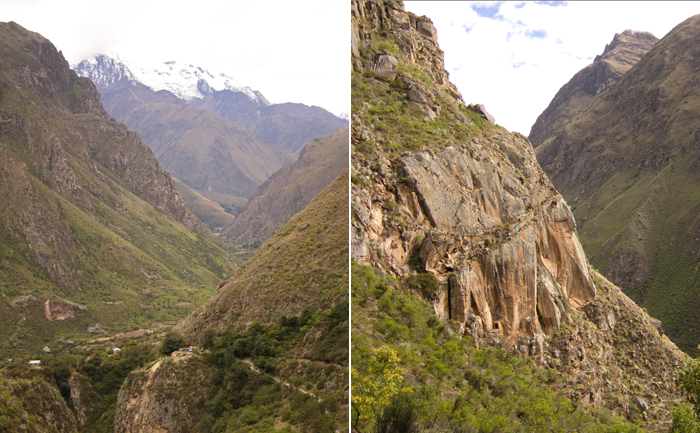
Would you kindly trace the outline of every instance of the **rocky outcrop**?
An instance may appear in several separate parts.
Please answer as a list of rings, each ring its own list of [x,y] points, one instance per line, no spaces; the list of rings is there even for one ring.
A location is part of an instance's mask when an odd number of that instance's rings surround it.
[[[349,129],[345,128],[328,136],[310,141],[304,148],[295,162],[285,165],[260,186],[243,211],[238,215],[231,225],[222,230],[220,238],[225,241],[233,242],[240,245],[247,244],[260,244],[272,235],[275,229],[301,210],[320,192],[342,173],[348,167],[349,155]]]
[[[501,136],[501,145],[529,155],[529,167],[523,167],[528,178],[520,180],[513,167],[493,161],[494,152],[475,141],[473,150],[448,147],[437,152],[425,151],[406,156],[397,161],[380,160],[376,171],[368,171],[368,161],[355,158],[356,175],[372,186],[353,188],[353,255],[359,263],[370,264],[398,276],[406,276],[416,271],[432,273],[443,283],[434,301],[437,316],[458,321],[466,327],[470,310],[480,318],[484,332],[498,331],[506,334],[553,334],[564,323],[570,322],[570,307],[579,308],[595,297],[595,288],[590,278],[587,262],[575,233],[575,222],[569,208],[533,163],[534,156],[523,137]],[[420,265],[416,268],[413,254],[419,258]],[[499,151],[497,155],[501,160],[508,158]]]
[[[33,379],[7,378],[0,376],[0,405],[3,409],[2,422],[3,430],[12,432],[69,433],[77,432],[77,424],[75,416],[68,407],[55,385],[48,383],[40,377],[34,377]]]
[[[101,409],[99,403],[99,397],[91,385],[89,379],[74,370],[69,377],[68,382],[70,389],[70,399],[72,403],[77,422],[80,426],[84,425],[90,416],[95,414],[95,412]]]
[[[550,136],[556,133],[572,118],[589,106],[594,96],[600,93],[615,83],[651,49],[659,39],[650,33],[630,30],[626,30],[620,34],[616,34],[610,44],[607,44],[602,55],[596,56],[593,63],[587,66],[579,72],[559,90],[545,111],[538,116],[530,131],[529,138],[534,147],[538,147]]]
[[[114,420],[114,433],[183,433],[192,431],[202,413],[204,403],[212,398],[212,382],[214,371],[198,359],[177,352],[170,358],[160,360],[147,370],[140,370],[130,373],[119,391]]]
[[[399,156],[353,154],[353,176],[357,179],[352,188],[352,248],[355,261],[374,266],[400,278],[407,278],[414,272],[433,274],[441,284],[432,300],[437,316],[457,321],[466,332],[477,318],[479,331],[507,337],[511,335],[552,335],[571,320],[572,308],[579,309],[596,296],[585,256],[576,236],[576,223],[569,208],[538,166],[532,147],[521,135],[498,130],[491,133],[474,135],[466,141],[452,144],[434,143],[419,151],[406,152]],[[370,45],[373,32],[364,22],[381,21],[382,29],[393,32],[401,62],[420,63],[435,80],[433,87],[423,82],[424,93],[445,96],[453,93],[454,104],[464,106],[460,96],[446,78],[434,31],[430,31],[426,18],[406,14],[396,2],[379,5],[367,2],[353,3],[355,31],[361,40]],[[356,124],[359,130],[372,128],[371,120],[363,121],[364,110],[358,110]],[[353,61],[356,69],[377,64],[370,56]],[[426,106],[438,113],[437,98],[425,98]],[[463,107],[489,119],[482,106]],[[353,136],[355,149],[362,149],[362,137]],[[415,79],[415,74],[396,76],[396,81]],[[374,101],[363,102],[368,111]],[[371,133],[377,138],[381,131]]]

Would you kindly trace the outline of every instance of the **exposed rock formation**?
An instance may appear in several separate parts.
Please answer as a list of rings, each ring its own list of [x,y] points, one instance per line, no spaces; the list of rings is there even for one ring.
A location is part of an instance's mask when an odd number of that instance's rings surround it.
[[[396,278],[395,288],[416,293],[431,303],[438,318],[456,320],[460,332],[472,336],[476,345],[499,345],[535,359],[558,372],[553,387],[585,405],[608,408],[630,419],[648,419],[646,427],[658,432],[668,429],[670,404],[681,397],[670,378],[686,357],[673,343],[660,335],[652,319],[609,282],[590,269],[577,235],[577,223],[570,209],[539,166],[533,148],[525,137],[492,124],[473,108],[469,109],[446,77],[434,31],[425,31],[427,18],[406,13],[399,2],[353,2],[353,98],[352,170],[352,253],[355,261],[378,269]],[[394,78],[379,74],[375,67],[378,57],[389,53],[397,60]],[[419,85],[425,101],[421,107],[411,105],[419,100],[408,93]]]
[[[349,129],[345,128],[328,136],[311,141],[304,147],[297,160],[284,166],[270,177],[258,190],[232,224],[221,232],[220,239],[238,244],[259,244],[271,236],[275,229],[301,210],[321,191],[348,168],[349,154]]]
[[[9,432],[71,433],[76,432],[78,426],[74,415],[54,385],[48,383],[40,377],[35,377],[31,379],[7,378],[0,376],[0,405],[3,409],[2,422],[2,429]]]
[[[121,387],[116,405],[114,433],[183,433],[192,431],[205,402],[211,399],[213,371],[200,361],[185,357],[175,357],[164,359],[157,362],[149,369],[132,372]]]
[[[416,271],[432,273],[442,283],[433,303],[438,317],[454,319],[468,329],[471,312],[479,317],[483,331],[511,335],[552,334],[571,321],[570,307],[579,308],[595,297],[595,287],[590,278],[587,262],[575,232],[576,223],[570,211],[537,164],[532,147],[524,137],[500,130],[488,135],[475,135],[467,141],[449,146],[436,145],[424,150],[406,153],[399,157],[353,154],[354,175],[359,181],[353,185],[352,245],[354,258],[361,264],[370,264],[399,277],[405,277]],[[355,18],[377,19],[382,16],[382,25],[393,31],[397,40],[410,42],[399,46],[404,61],[409,62],[420,52],[420,57],[435,58],[434,32],[419,31],[417,23],[426,28],[426,21],[405,13],[394,2],[379,7],[367,2],[354,3]],[[370,30],[360,25],[357,34],[369,44]],[[372,125],[357,121],[358,130]],[[443,67],[426,61],[427,68]],[[432,75],[447,78],[443,70]],[[453,90],[445,80],[442,85]],[[455,102],[463,105],[460,96]]]
[[[545,111],[539,115],[530,132],[529,138],[534,147],[540,146],[549,136],[557,133],[568,121],[587,108],[595,96],[615,83],[651,49],[659,39],[650,33],[630,30],[626,30],[620,34],[616,34],[610,44],[607,44],[602,55],[596,56],[595,61],[580,71],[567,83],[556,94]]]

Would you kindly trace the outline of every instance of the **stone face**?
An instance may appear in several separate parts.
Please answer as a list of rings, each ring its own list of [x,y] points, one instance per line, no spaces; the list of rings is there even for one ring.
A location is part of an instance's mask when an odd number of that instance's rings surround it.
[[[374,69],[377,74],[389,80],[393,80],[396,75],[396,71],[398,63],[397,59],[390,55],[380,55],[378,58]]]
[[[129,374],[119,392],[114,418],[114,433],[135,433],[139,432],[158,433],[182,433],[191,431],[201,415],[204,402],[212,398],[213,387],[212,382],[213,370],[204,366],[200,361],[190,358],[176,358],[158,361],[149,370],[138,370]]]
[[[590,278],[587,262],[575,233],[575,222],[567,205],[553,190],[538,184],[526,186],[515,179],[515,173],[455,147],[449,147],[437,152],[418,152],[403,158],[400,166],[392,168],[402,174],[404,182],[392,189],[391,181],[378,177],[373,188],[375,196],[394,190],[393,199],[413,221],[421,222],[421,226],[408,240],[409,245],[422,233],[424,237],[420,249],[420,257],[425,269],[444,282],[444,295],[437,298],[436,311],[439,317],[449,318],[465,325],[470,309],[481,318],[485,331],[492,331],[496,321],[505,333],[544,333],[550,335],[568,318],[570,305],[577,309],[595,297],[595,288]],[[369,191],[357,191],[354,212],[353,253],[357,262],[372,264],[378,262],[386,269],[394,269],[398,275],[405,274],[409,251],[399,239],[407,237],[385,225],[381,200],[362,200]],[[384,246],[385,258],[367,257],[365,252],[374,250],[372,243]],[[504,146],[524,146],[522,139],[515,136],[504,138]]]

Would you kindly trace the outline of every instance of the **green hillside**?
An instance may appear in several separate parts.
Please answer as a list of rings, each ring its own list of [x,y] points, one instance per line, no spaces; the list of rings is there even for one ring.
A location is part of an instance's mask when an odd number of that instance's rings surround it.
[[[186,316],[213,293],[219,280],[229,275],[234,266],[214,235],[198,220],[179,195],[169,174],[160,169],[152,152],[127,128],[109,117],[99,102],[99,95],[90,80],[77,77],[50,41],[13,23],[1,23],[0,28],[0,223],[0,332],[7,336],[0,344],[0,358],[39,353],[45,345],[52,349],[65,344],[76,344],[105,335],[173,322]]]

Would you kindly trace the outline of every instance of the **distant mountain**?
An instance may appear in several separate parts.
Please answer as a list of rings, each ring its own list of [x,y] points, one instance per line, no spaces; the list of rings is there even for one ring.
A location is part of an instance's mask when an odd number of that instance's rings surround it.
[[[272,235],[276,228],[302,209],[321,191],[349,166],[349,129],[345,128],[328,136],[313,140],[304,147],[297,160],[284,166],[266,181],[251,198],[245,208],[228,227],[223,230],[220,236],[221,240],[242,244],[250,243],[259,244]]]
[[[310,306],[320,311],[330,308],[339,302],[347,300],[349,247],[348,242],[348,198],[349,176],[347,168],[302,210],[284,223],[275,232],[256,252],[254,257],[238,268],[207,303],[176,327],[178,331],[198,340],[206,328],[223,329],[230,325],[236,330],[245,330],[253,320],[263,324],[275,324],[283,315],[290,316],[299,315],[305,307]]]
[[[166,90],[184,101],[190,101],[208,96],[216,91],[228,90],[244,94],[253,101],[261,105],[270,105],[269,101],[259,92],[241,84],[235,79],[224,74],[215,75],[204,69],[174,61],[169,61],[151,68],[145,68],[131,63],[115,54],[110,56],[99,54],[72,66],[78,75],[90,78],[101,90],[113,83],[125,78],[132,81],[137,81],[155,91]]]
[[[529,138],[534,147],[540,146],[550,136],[557,133],[561,127],[589,106],[595,96],[616,82],[651,49],[658,40],[652,33],[629,30],[623,32],[615,35],[611,43],[606,46],[602,55],[596,56],[594,62],[580,71],[566,84],[559,90],[545,111],[539,115],[531,130]]]
[[[79,75],[88,77],[98,84],[98,90],[104,94],[108,87],[124,78],[141,83],[155,91],[165,90],[196,108],[202,108],[241,125],[263,140],[282,147],[297,156],[304,145],[311,140],[325,136],[349,125],[346,119],[342,119],[321,108],[292,103],[272,104],[260,93],[238,83],[235,79],[222,74],[215,75],[201,68],[172,61],[150,69],[136,66],[116,56],[109,56],[101,54],[85,60],[72,67]],[[111,108],[107,107],[108,111],[112,114]]]
[[[140,137],[151,147],[161,165],[184,183],[193,189],[247,197],[253,194],[259,185],[283,165],[294,160],[294,155],[279,147],[260,139],[238,124],[220,117],[208,111],[195,108],[179,99],[168,91],[163,90],[156,92],[137,81],[119,80],[102,89],[101,100],[108,112],[117,119],[139,133]]]
[[[219,204],[205,197],[198,192],[188,186],[174,177],[173,180],[185,203],[190,207],[205,225],[213,231],[228,226],[233,223],[236,217],[229,213]]]
[[[700,241],[700,198],[697,187],[700,183],[700,133],[696,124],[700,113],[700,14],[680,23],[652,48],[613,85],[593,97],[587,108],[571,118],[557,130],[550,130],[537,149],[537,158],[556,186],[571,204],[576,219],[582,223],[579,231],[583,246],[594,265],[638,303],[661,321],[668,336],[688,353],[697,354],[700,337],[700,281],[698,277]]]
[[[347,120],[341,119],[319,107],[310,107],[303,104],[290,103],[269,105],[262,105],[240,93],[229,90],[215,91],[210,96],[189,102],[194,106],[208,110],[220,116],[240,124],[259,137],[284,148],[297,156],[305,144],[313,139],[323,137],[349,125]]]
[[[90,80],[76,76],[58,50],[48,40],[12,22],[0,25],[0,200],[0,330],[7,337],[0,341],[0,358],[39,352],[44,345],[55,347],[63,341],[142,327],[183,316],[213,292],[219,279],[228,275],[234,266],[218,242],[182,199],[169,173],[162,170],[151,150],[131,131],[108,115],[100,103],[98,91]]]

